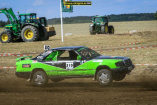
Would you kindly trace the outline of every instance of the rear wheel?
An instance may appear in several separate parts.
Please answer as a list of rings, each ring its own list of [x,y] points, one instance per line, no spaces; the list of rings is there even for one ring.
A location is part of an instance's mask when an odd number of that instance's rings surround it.
[[[102,26],[101,27],[101,33],[103,34],[107,34],[108,32],[108,26],[106,25]]]
[[[95,35],[96,33],[94,31],[94,27],[92,26],[91,25],[89,30],[91,35]]]
[[[30,42],[37,41],[39,37],[39,32],[37,28],[33,26],[29,25],[27,26],[26,26],[22,29],[21,34],[21,38],[22,36],[23,41],[28,42]]]
[[[12,33],[10,30],[7,30],[3,31],[0,35],[0,41],[3,43],[7,43],[12,42],[13,38]]]
[[[48,40],[49,38],[49,34],[47,32],[46,28],[43,26],[42,25],[40,32],[41,30],[41,33],[39,39],[41,41]]]
[[[33,85],[41,87],[46,85],[48,82],[48,78],[45,72],[43,71],[36,71],[33,75],[31,83],[32,81]]]
[[[114,27],[112,26],[107,27],[109,28],[109,34],[114,34]]]
[[[103,86],[106,86],[111,84],[113,80],[111,73],[111,71],[104,69],[100,69],[102,70],[99,70],[96,76],[98,83]]]

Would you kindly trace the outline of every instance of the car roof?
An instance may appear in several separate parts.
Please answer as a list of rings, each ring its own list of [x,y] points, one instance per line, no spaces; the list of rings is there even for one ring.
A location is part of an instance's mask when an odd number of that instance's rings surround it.
[[[84,48],[86,46],[69,46],[65,47],[61,47],[50,49],[53,50],[73,50],[81,48]]]

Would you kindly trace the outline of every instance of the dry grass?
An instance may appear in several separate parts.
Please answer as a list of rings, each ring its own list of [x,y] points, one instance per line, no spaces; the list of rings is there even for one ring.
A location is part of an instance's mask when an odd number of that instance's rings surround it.
[[[143,31],[156,31],[157,27],[157,21],[132,21],[130,22],[110,22],[109,25],[113,25],[115,29],[115,33],[117,34],[119,33],[123,33],[128,32],[132,30]],[[68,33],[72,33],[74,35],[89,35],[89,24],[91,23],[84,23],[82,24],[66,24],[62,25],[64,26],[64,34]],[[61,25],[54,25],[54,26],[56,30],[57,35],[61,35],[60,26]]]
[[[0,43],[0,53],[17,53],[19,52],[24,53],[39,52],[43,51],[43,46],[45,45],[49,45],[52,47],[50,48],[65,46],[88,46],[86,47],[97,46],[114,45],[121,44],[131,42],[140,42],[140,44],[134,45],[121,46],[108,48],[104,48],[104,50],[106,49],[134,47],[152,45],[157,45],[157,30],[156,32],[157,26],[157,21],[139,21],[135,22],[113,22],[109,23],[114,26],[116,30],[116,34],[112,35],[89,35],[89,24],[68,24],[64,25],[64,34],[67,33],[71,33],[74,35],[66,36],[64,38],[64,43],[61,42],[60,31],[60,25],[54,25],[57,33],[57,35],[52,37],[47,41],[32,42],[26,43],[27,42],[5,43]],[[131,58],[135,64],[142,64],[147,63],[152,64],[156,64],[157,62],[156,57],[157,59],[157,48],[144,48],[146,49],[128,50],[127,51],[121,50],[111,51],[107,51],[100,53],[103,55],[126,56],[131,57]],[[15,59],[19,57],[0,57],[0,66],[15,66]],[[135,70],[131,74],[143,73],[143,72],[147,66],[137,66]],[[131,34],[124,33],[129,31],[131,30],[143,31],[145,32],[139,32]],[[0,28],[0,32],[4,29]],[[146,30],[151,30],[149,31],[144,31]]]
[[[0,27],[0,32],[5,31],[3,30],[5,29]]]

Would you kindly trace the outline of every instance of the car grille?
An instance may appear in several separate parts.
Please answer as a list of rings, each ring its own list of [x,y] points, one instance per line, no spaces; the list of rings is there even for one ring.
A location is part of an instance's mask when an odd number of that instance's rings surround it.
[[[125,65],[127,66],[131,66],[132,65],[132,61],[129,59],[125,59],[127,60],[124,60]]]

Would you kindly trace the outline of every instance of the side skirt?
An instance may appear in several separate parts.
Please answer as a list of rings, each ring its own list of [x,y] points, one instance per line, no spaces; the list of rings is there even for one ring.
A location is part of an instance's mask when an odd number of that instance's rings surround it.
[[[58,78],[91,78],[95,76],[93,75],[80,75],[76,76],[52,76],[48,77],[51,79]]]

